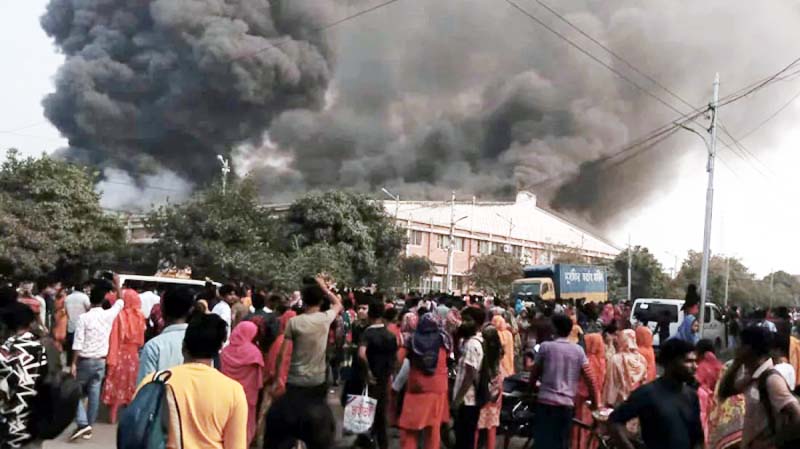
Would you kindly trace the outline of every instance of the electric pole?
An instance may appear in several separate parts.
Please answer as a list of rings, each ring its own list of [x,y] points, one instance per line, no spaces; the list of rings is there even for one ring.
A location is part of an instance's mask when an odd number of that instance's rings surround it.
[[[627,279],[627,293],[628,301],[632,301],[632,258],[633,260],[632,254],[631,237],[629,233],[628,246],[628,256]]]
[[[701,300],[699,313],[700,331],[700,336],[702,339],[704,331],[705,307],[708,296],[708,274],[710,259],[710,246],[712,226],[712,220],[714,189],[714,177],[716,150],[717,126],[718,117],[719,79],[719,74],[716,74],[713,86],[713,97],[709,107],[711,114],[711,125],[709,131],[710,139],[707,143],[708,153],[707,171],[708,173],[708,184],[706,198],[705,223],[704,232],[703,257],[702,261],[700,286],[701,292]]]
[[[447,259],[446,282],[446,290],[448,293],[452,291],[452,275],[453,265],[454,247],[455,209],[455,193],[453,190],[451,200],[451,217],[449,231],[449,239]]]
[[[726,257],[726,269],[725,280],[724,303],[724,308],[727,309],[728,302],[729,296],[729,291],[730,269],[730,257]]]

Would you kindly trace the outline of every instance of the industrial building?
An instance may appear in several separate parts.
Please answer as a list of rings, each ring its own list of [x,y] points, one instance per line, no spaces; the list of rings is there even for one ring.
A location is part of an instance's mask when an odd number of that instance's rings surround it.
[[[478,256],[495,253],[508,253],[517,255],[524,264],[550,264],[560,252],[568,251],[582,255],[588,263],[612,259],[620,253],[620,249],[599,237],[537,206],[536,195],[523,191],[518,193],[515,202],[457,201],[400,201],[388,200],[383,203],[387,214],[395,216],[398,224],[407,230],[408,241],[405,252],[409,256],[413,255],[426,257],[434,264],[434,272],[416,287],[423,291],[446,290],[446,281],[451,225],[453,229],[454,245],[452,268],[452,291],[465,293],[470,290],[466,277]]]

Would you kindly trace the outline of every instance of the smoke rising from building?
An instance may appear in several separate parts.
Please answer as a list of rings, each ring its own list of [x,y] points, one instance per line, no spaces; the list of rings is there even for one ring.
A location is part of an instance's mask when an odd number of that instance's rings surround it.
[[[68,136],[74,153],[87,152],[93,161],[125,169],[164,166],[199,184],[217,169],[213,154],[233,152],[237,171],[255,176],[268,200],[288,200],[305,191],[335,187],[376,193],[383,185],[407,198],[445,199],[452,189],[461,197],[511,199],[518,188],[532,188],[554,208],[602,226],[610,226],[622,211],[635,209],[678,176],[703,176],[702,165],[692,174],[675,173],[676,162],[690,152],[703,151],[692,135],[677,135],[624,164],[608,169],[591,164],[677,115],[554,36],[505,3],[485,0],[435,1],[401,1],[321,33],[312,29],[375,3],[367,0],[236,0],[77,1],[52,0],[42,24],[69,57],[57,80],[57,91],[45,100],[48,117]],[[693,104],[707,104],[714,72],[722,73],[723,95],[779,69],[796,56],[780,51],[800,37],[798,8],[786,2],[771,2],[755,8],[746,0],[694,2],[612,0],[604,2],[569,0],[552,4],[570,20]],[[722,110],[720,118],[734,134],[773,112],[787,91],[780,85]],[[684,111],[689,109],[628,69],[529,0],[522,5],[614,67]],[[775,137],[761,133],[748,142],[757,152]],[[264,45],[275,49],[231,63],[230,59]],[[788,111],[775,121],[793,119]]]

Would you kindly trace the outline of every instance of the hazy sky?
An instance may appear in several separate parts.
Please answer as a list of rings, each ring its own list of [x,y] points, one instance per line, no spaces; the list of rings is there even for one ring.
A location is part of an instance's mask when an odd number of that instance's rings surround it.
[[[797,144],[800,140],[800,131],[776,122],[767,124],[760,132],[784,126],[779,143],[774,148],[755,148],[761,163],[745,162],[726,149],[721,152],[723,163],[718,162],[713,237],[714,251],[739,257],[760,276],[778,268],[800,274],[800,244],[795,234],[800,215],[796,200],[800,195],[800,181],[796,172],[800,164]],[[0,83],[4,108],[0,108],[0,149],[17,148],[24,154],[33,155],[51,151],[67,143],[42,115],[41,98],[53,89],[52,79],[63,58],[59,55],[38,24],[47,0],[0,1],[0,48],[6,64],[0,74]],[[697,138],[697,144],[682,160],[681,177],[648,206],[627,218],[609,238],[620,246],[624,246],[630,234],[634,244],[650,247],[669,271],[678,255],[678,265],[689,248],[701,250],[706,182],[705,149]],[[797,93],[800,85],[788,82],[775,88],[785,92],[786,99]],[[800,105],[800,101],[792,104],[783,114],[796,113]],[[710,96],[712,79],[698,79],[696,83],[707,84]],[[726,94],[725,73],[721,73],[722,81],[721,96]],[[154,202],[169,192],[152,192]],[[752,117],[753,124],[760,123],[766,116]],[[780,67],[764,67],[765,74]],[[787,53],[787,62],[793,56]],[[724,120],[724,108],[720,117]]]

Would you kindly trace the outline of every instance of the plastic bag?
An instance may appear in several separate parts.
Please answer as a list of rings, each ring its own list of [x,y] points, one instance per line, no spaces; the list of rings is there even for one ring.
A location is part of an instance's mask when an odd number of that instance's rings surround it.
[[[369,432],[373,424],[377,406],[377,400],[368,396],[368,390],[366,386],[362,395],[348,395],[347,402],[344,411],[343,427],[346,432],[353,434],[363,434]]]

